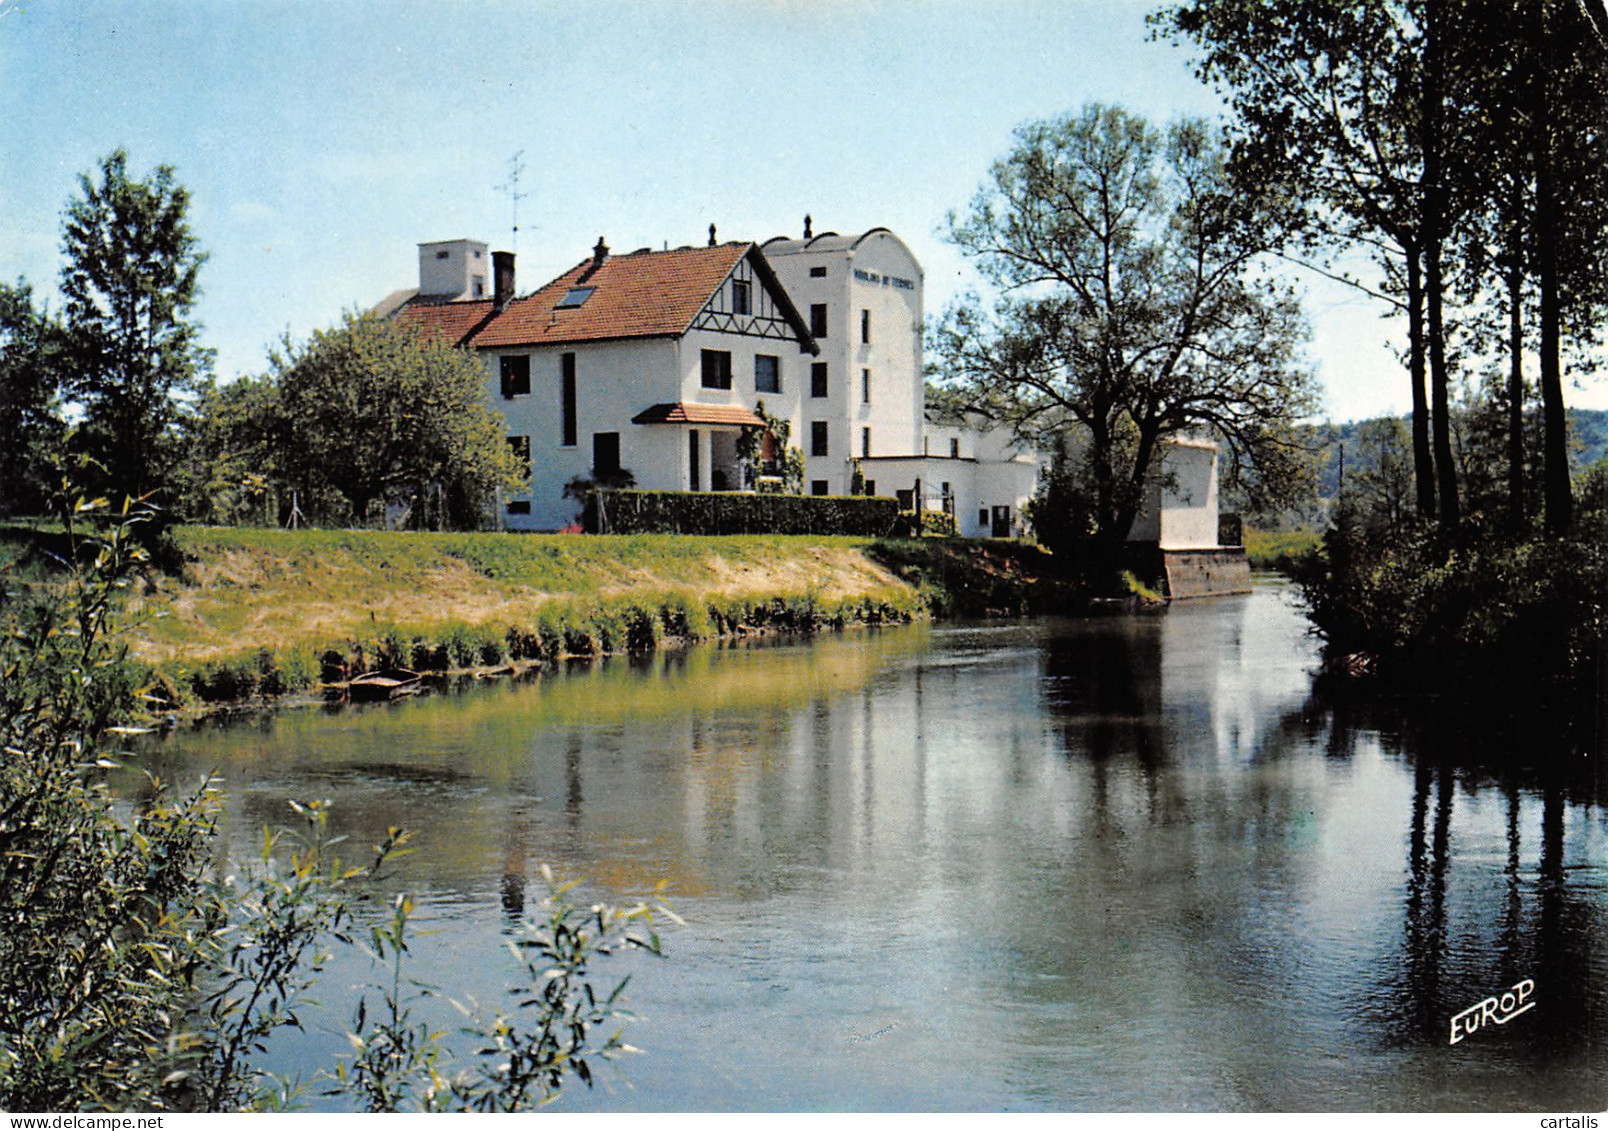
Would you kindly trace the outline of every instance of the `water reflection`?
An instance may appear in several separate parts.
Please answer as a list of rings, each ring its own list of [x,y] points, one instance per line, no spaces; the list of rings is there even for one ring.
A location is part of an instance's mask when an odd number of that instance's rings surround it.
[[[602,1091],[565,1097],[571,1108],[1508,1109],[1603,1106],[1605,988],[1602,794],[1590,778],[1508,769],[1470,753],[1467,737],[1313,690],[1314,647],[1286,593],[1277,589],[1150,616],[888,631],[759,648],[703,649],[378,709],[284,714],[252,726],[179,735],[150,753],[173,774],[219,766],[228,779],[231,833],[247,852],[258,823],[280,820],[286,796],[334,796],[341,830],[362,842],[400,821],[421,831],[406,877],[444,929],[419,945],[420,977],[494,999],[499,937],[534,907],[544,861],[625,900],[663,881],[689,926],[668,939],[670,960],[638,971],[633,1042],[651,1050]],[[1536,979],[1539,1006],[1507,1027],[1448,1046],[1449,1017],[1525,976]]]

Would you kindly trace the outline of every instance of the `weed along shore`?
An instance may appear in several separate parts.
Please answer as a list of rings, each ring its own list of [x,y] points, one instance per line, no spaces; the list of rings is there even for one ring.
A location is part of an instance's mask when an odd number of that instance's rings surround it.
[[[130,656],[151,671],[159,708],[184,709],[304,692],[377,669],[438,673],[529,667],[571,657],[650,652],[669,645],[771,632],[811,632],[950,615],[1022,614],[1057,607],[1064,587],[1049,576],[1049,556],[1033,546],[952,539],[887,540],[812,536],[600,536],[314,530],[296,531],[175,527],[176,563],[147,575],[127,608]]]

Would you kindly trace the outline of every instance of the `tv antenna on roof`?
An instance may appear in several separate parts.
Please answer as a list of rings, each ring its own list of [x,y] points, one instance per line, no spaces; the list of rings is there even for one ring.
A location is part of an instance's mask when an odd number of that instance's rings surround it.
[[[523,159],[523,150],[519,150],[509,159],[509,171],[507,180],[504,184],[497,186],[497,190],[509,197],[511,204],[512,220],[511,251],[518,255],[518,202],[530,194],[520,191],[519,184],[525,169]]]

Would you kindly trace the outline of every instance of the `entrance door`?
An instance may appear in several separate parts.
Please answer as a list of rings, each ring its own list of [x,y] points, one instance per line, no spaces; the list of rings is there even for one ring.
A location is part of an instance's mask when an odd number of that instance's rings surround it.
[[[597,478],[604,478],[618,474],[621,470],[620,461],[620,435],[616,432],[593,433],[593,475]]]
[[[1009,506],[1001,506],[997,505],[992,508],[991,536],[1001,538],[1010,536],[1011,528],[1011,510]]]

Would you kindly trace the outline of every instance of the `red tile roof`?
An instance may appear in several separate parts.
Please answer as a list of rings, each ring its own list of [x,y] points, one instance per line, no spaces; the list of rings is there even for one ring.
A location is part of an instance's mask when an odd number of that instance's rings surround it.
[[[495,312],[492,300],[456,301],[437,301],[415,297],[400,307],[395,316],[401,325],[414,329],[427,341],[445,340],[455,344],[464,344],[474,331]]]
[[[429,338],[446,337],[474,347],[502,347],[642,337],[678,336],[686,331],[733,268],[754,246],[742,242],[660,252],[641,252],[609,258],[588,277],[593,261],[589,258],[529,296],[513,300],[499,313],[489,300],[442,303],[416,299],[403,306],[396,316],[404,323],[416,326]],[[573,286],[595,288],[584,304],[567,310],[557,306]]]
[[[636,415],[632,422],[638,424],[695,424],[764,427],[764,422],[752,411],[741,406],[704,404],[693,402],[660,403]]]

